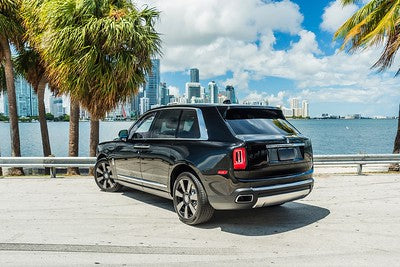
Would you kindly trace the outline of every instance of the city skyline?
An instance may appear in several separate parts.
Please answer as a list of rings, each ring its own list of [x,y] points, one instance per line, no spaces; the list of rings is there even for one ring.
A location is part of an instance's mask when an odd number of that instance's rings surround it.
[[[342,115],[361,113],[370,116],[378,115],[397,116],[400,101],[399,78],[394,78],[396,61],[393,68],[383,73],[378,73],[370,68],[379,57],[382,48],[373,48],[350,54],[339,50],[339,44],[332,41],[333,33],[359,6],[351,5],[342,8],[340,1],[325,0],[317,1],[293,0],[289,1],[233,0],[225,0],[210,2],[189,0],[183,4],[181,0],[162,1],[154,0],[150,4],[163,11],[157,26],[159,31],[163,33],[163,53],[161,73],[162,78],[171,88],[178,88],[183,95],[190,69],[194,67],[200,69],[200,79],[204,86],[213,80],[224,88],[228,83],[237,88],[238,98],[243,100],[249,98],[270,98],[271,104],[288,106],[290,98],[308,99],[311,106],[311,116],[319,116],[323,113]],[[147,1],[138,0],[138,7],[148,3]],[[176,25],[181,29],[175,33]]]

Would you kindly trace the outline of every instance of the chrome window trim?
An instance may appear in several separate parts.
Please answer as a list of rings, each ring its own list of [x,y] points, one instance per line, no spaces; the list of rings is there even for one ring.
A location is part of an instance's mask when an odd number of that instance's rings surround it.
[[[203,114],[200,108],[190,107],[165,107],[167,108],[162,108],[158,110],[156,110],[156,112],[168,109],[189,110],[194,110],[196,111],[197,119],[199,125],[200,137],[198,138],[178,138],[174,137],[166,138],[165,137],[159,138],[151,138],[135,139],[131,139],[136,141],[139,140],[145,141],[148,140],[171,140],[192,141],[207,140],[209,139],[207,130]]]

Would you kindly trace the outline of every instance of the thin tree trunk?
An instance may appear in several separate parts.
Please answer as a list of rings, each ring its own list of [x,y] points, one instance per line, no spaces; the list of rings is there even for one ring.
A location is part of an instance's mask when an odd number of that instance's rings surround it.
[[[399,111],[398,124],[396,137],[395,139],[393,153],[395,154],[399,154],[400,152],[400,104],[399,106]],[[399,171],[400,169],[400,165],[398,164],[392,164],[389,168],[389,170],[394,171]]]
[[[17,107],[15,87],[14,78],[13,66],[11,56],[11,52],[10,47],[8,41],[4,36],[0,36],[0,44],[3,50],[5,61],[4,67],[6,80],[7,90],[9,109],[10,133],[11,141],[11,155],[14,157],[21,157],[20,145],[20,141],[18,120]],[[23,168],[10,168],[10,175],[24,175]]]
[[[36,91],[38,96],[38,106],[39,120],[41,132],[42,141],[43,153],[44,157],[47,157],[51,155],[51,148],[49,139],[49,135],[46,118],[46,114],[45,107],[44,98],[46,82],[46,79],[42,78],[39,83]],[[50,169],[49,168],[45,168],[45,174],[49,174],[50,173]]]
[[[99,143],[99,120],[91,118],[90,123],[90,154],[89,152],[90,157],[95,157],[96,155],[96,150],[97,146]],[[93,175],[93,168],[90,168],[89,173],[91,175]]]
[[[71,101],[70,106],[70,117],[69,138],[69,156],[72,157],[77,157],[79,152],[79,117],[80,109],[79,102],[77,102]],[[79,168],[75,167],[71,167],[67,170],[68,175],[80,175]]]

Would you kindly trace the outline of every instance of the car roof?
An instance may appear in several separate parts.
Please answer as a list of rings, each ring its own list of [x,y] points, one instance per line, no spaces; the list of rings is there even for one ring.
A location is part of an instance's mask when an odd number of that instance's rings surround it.
[[[164,106],[157,107],[149,110],[149,111],[153,111],[168,108],[185,108],[189,107],[196,108],[207,108],[211,107],[222,108],[259,108],[266,109],[281,110],[277,107],[268,106],[254,105],[233,104],[219,104],[203,103],[199,103],[197,104],[175,104]]]

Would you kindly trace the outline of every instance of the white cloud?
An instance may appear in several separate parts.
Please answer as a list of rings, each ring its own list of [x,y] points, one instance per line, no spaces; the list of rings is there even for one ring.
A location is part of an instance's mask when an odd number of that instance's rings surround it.
[[[336,0],[332,2],[324,9],[324,12],[322,18],[323,20],[320,26],[321,28],[322,29],[328,32],[333,33],[349,18],[352,16],[359,7],[358,6],[354,4],[343,6],[341,2],[341,0]]]
[[[341,52],[326,56],[319,48],[315,33],[301,28],[303,17],[297,5],[287,0],[276,2],[257,0],[202,0],[154,0],[146,3],[162,11],[158,29],[163,35],[163,51],[162,72],[185,71],[193,66],[199,68],[201,78],[211,78],[232,73],[232,77],[225,80],[222,84],[233,84],[242,95],[258,94],[264,97],[270,97],[276,102],[283,102],[285,98],[299,95],[302,98],[309,98],[310,102],[324,102],[375,103],[389,99],[385,95],[398,95],[399,89],[395,79],[383,79],[381,75],[371,74],[370,66],[379,58],[380,49],[376,48],[370,49],[351,55]],[[330,3],[324,10],[321,29],[331,32],[335,31],[342,23],[356,11],[357,6],[351,5],[343,8],[338,0]],[[280,95],[272,96],[249,87],[249,81],[262,79],[271,76],[293,80],[298,91],[287,88]],[[279,31],[298,38],[286,50],[278,50],[274,48],[276,41],[275,33]],[[139,7],[144,0],[139,0]]]

